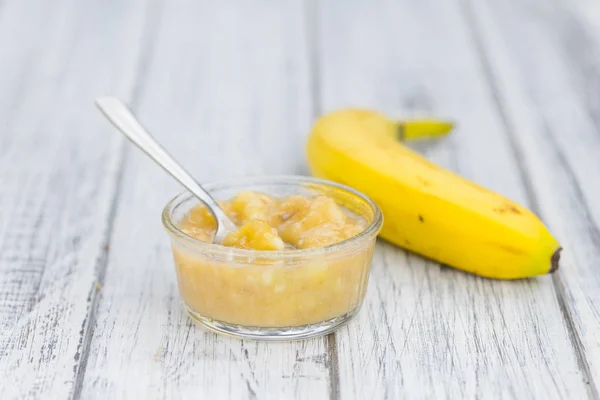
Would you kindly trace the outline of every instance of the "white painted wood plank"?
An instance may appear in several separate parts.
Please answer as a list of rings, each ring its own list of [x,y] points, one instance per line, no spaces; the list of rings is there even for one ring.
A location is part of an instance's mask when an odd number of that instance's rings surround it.
[[[129,2],[22,1],[0,2],[0,330],[0,399],[67,398],[74,394],[79,366],[86,341],[91,310],[94,306],[98,271],[103,268],[106,234],[120,161],[121,139],[106,135],[107,127],[96,123],[100,120],[93,108],[93,97],[100,92],[111,91],[127,97],[131,91],[144,17],[143,1]],[[111,5],[120,7],[118,13],[103,13]]]
[[[511,1],[507,2],[465,2],[465,10],[471,17],[473,27],[481,42],[481,49],[496,87],[498,99],[512,128],[515,145],[522,155],[523,166],[530,176],[531,185],[535,190],[539,210],[566,248],[560,273],[555,278],[556,286],[561,290],[569,320],[574,328],[574,334],[583,367],[588,372],[591,390],[597,397],[600,378],[600,273],[599,269],[600,251],[600,183],[596,177],[600,167],[600,138],[597,133],[600,126],[600,109],[597,101],[600,84],[600,49],[598,38],[600,31],[600,10],[594,1],[554,1],[535,4],[528,2]],[[512,21],[510,27],[505,24],[507,20]]]
[[[149,129],[199,180],[205,182],[233,176],[269,173],[293,173],[303,168],[303,144],[311,119],[307,53],[302,2],[204,2],[177,0],[165,2],[156,31],[156,49],[148,64],[148,73],[136,111]],[[230,339],[204,330],[190,321],[180,303],[168,238],[160,223],[160,213],[165,203],[181,189],[158,167],[133,148],[128,148],[128,158],[111,245],[111,252],[84,380],[82,399],[224,398],[317,399],[329,397],[331,361],[324,338],[304,342],[269,344]]]
[[[343,398],[584,398],[589,395],[550,276],[515,282],[500,282],[482,279],[428,262],[385,244],[379,244],[366,304],[356,320],[337,334],[341,394]],[[322,39],[320,53],[322,103],[326,111],[348,105],[376,108],[399,117],[419,113],[433,113],[458,120],[460,126],[451,137],[436,144],[428,152],[429,157],[471,179],[527,205],[531,205],[513,151],[465,20],[457,3],[439,0],[409,1],[356,1],[343,3],[321,2],[319,23]]]

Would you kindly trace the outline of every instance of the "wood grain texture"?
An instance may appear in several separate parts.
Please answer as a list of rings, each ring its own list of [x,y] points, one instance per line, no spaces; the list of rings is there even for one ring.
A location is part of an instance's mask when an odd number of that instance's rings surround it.
[[[93,108],[93,96],[105,91],[113,91],[127,98],[134,86],[134,74],[138,53],[138,43],[143,31],[144,1],[135,1],[119,7],[119,12],[108,15],[102,13],[107,5],[115,6],[120,2],[30,1],[6,1],[0,7],[0,200],[0,377],[0,399],[67,398],[73,394],[88,332],[88,327],[96,296],[96,285],[106,252],[106,239],[116,182],[119,174],[121,139],[106,135],[107,127],[98,124],[99,118]]]
[[[554,278],[559,297],[564,304],[566,318],[574,328],[573,341],[577,346],[580,362],[587,375],[591,392],[597,398],[600,379],[600,341],[597,333],[600,328],[599,264],[600,256],[600,208],[600,183],[596,177],[600,164],[598,156],[600,149],[600,107],[598,101],[598,89],[600,85],[600,46],[597,38],[600,33],[600,10],[594,1],[554,1],[537,4],[533,2],[465,2],[465,10],[472,15],[472,25],[481,42],[481,53],[486,60],[500,106],[505,110],[506,118],[511,127],[514,144],[521,156],[523,168],[530,177],[530,185],[535,191],[538,210],[566,249],[559,275]],[[504,20],[513,20],[510,30],[505,26]]]
[[[590,394],[566,323],[561,312],[551,276],[516,282],[495,282],[474,277],[425,261],[381,242],[376,254],[367,300],[360,317],[337,335],[341,398],[585,398]],[[436,113],[459,121],[459,127],[449,138],[426,149],[429,158],[473,180],[527,205],[531,205],[517,158],[492,92],[473,37],[459,3],[435,0],[417,2],[355,1],[340,3],[322,2],[319,12],[322,103],[325,110],[351,105],[376,108],[397,116]],[[530,132],[523,130],[518,133],[526,137]]]
[[[595,0],[443,0],[251,1],[135,0],[129,1],[0,1],[0,399],[46,398],[155,399],[180,398],[284,399],[445,398],[597,398],[600,379],[600,206],[600,135],[600,8]],[[94,96],[113,94],[130,101],[150,130],[202,182],[239,175],[305,173],[304,142],[314,114],[345,106],[367,106],[401,117],[432,113],[458,120],[459,128],[447,139],[418,146],[432,160],[535,209],[565,247],[560,274],[527,281],[501,282],[480,279],[422,259],[383,242],[378,244],[366,302],[358,318],[332,336],[303,342],[272,344],[235,340],[204,331],[187,317],[179,300],[167,234],[163,232],[159,216],[163,205],[182,189],[149,160],[127,145],[93,107]]]
[[[155,47],[135,109],[150,131],[202,182],[235,176],[271,173],[296,173],[303,167],[303,143],[311,118],[307,52],[303,2],[204,2],[176,0],[165,2],[155,27]],[[190,321],[179,299],[168,236],[160,225],[161,208],[181,189],[169,176],[135,149],[129,148],[106,277],[81,393],[81,398],[118,399],[141,398],[228,398],[317,399],[329,397],[332,360],[324,338],[304,342],[269,344],[231,339],[206,331]]]

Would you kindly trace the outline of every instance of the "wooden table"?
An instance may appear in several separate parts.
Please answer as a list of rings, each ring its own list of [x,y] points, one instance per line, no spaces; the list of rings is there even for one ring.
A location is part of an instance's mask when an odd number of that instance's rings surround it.
[[[571,399],[598,398],[600,379],[600,4],[594,0],[306,0],[205,1],[187,0],[0,0],[0,399],[290,399],[508,398]],[[460,124],[450,137],[419,149],[436,162],[530,207],[540,215],[565,248],[559,273],[530,280],[503,283],[474,277],[414,256],[385,243],[378,244],[365,304],[357,318],[334,334],[314,340],[277,344],[229,339],[203,330],[189,319],[180,304],[167,235],[160,226],[160,209],[181,188],[114,131],[93,106],[94,97],[112,93],[129,102],[149,128],[202,182],[243,175],[274,174],[307,174],[303,145],[313,121],[321,113],[348,106],[376,108],[399,118],[429,113],[454,119]]]

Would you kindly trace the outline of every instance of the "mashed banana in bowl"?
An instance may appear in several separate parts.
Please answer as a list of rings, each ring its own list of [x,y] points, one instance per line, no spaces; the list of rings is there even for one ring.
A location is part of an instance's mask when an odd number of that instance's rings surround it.
[[[347,239],[357,234],[366,227],[366,220],[345,210],[329,197],[321,195],[311,199],[298,195],[277,199],[266,194],[249,191],[242,191],[231,200],[218,202],[226,213],[238,227],[236,231],[229,233],[222,244],[227,246],[259,250],[284,250],[286,244],[292,248],[301,249],[330,245]],[[210,212],[204,205],[198,205],[189,212],[180,224],[181,230],[191,236],[203,241],[211,241],[216,231],[216,224]]]
[[[174,226],[191,241],[172,241],[179,287],[182,298],[191,316],[212,328],[248,337],[250,330],[260,336],[277,335],[279,329],[290,331],[292,338],[300,330],[309,336],[313,328],[335,326],[351,317],[360,306],[365,292],[377,228],[363,239],[359,238],[379,216],[370,204],[362,203],[346,207],[359,200],[345,194],[338,197],[330,188],[312,195],[301,193],[278,195],[256,190],[241,190],[225,200],[219,201],[221,207],[239,228],[229,233],[221,243],[212,244],[217,225],[210,211],[203,204],[197,204],[182,212]]]

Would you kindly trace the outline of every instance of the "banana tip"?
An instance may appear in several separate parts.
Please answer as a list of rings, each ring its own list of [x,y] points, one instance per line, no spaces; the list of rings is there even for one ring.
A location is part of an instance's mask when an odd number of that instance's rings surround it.
[[[560,256],[561,250],[562,252],[562,247],[560,247],[552,254],[551,259],[551,267],[549,271],[549,273],[553,273],[558,270],[559,266]]]

